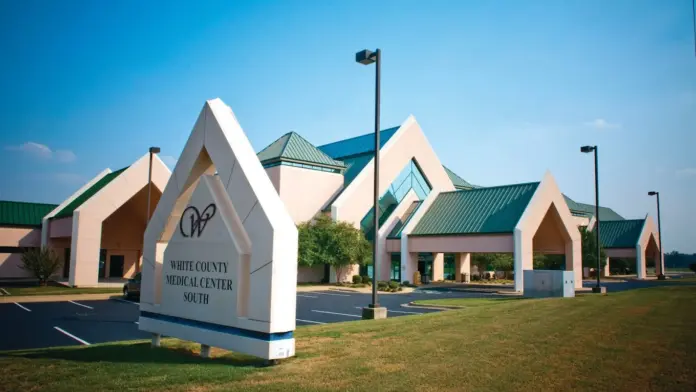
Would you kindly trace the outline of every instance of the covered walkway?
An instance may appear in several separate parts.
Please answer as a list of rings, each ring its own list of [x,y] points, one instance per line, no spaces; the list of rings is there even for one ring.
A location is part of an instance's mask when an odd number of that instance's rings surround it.
[[[664,256],[659,247],[659,236],[653,220],[648,216],[643,219],[608,221],[600,221],[600,239],[605,251],[607,258],[604,270],[605,277],[610,274],[610,263],[612,258],[635,258],[637,279],[647,279],[646,269],[647,260],[652,259],[655,265],[655,272],[657,276],[664,274]]]

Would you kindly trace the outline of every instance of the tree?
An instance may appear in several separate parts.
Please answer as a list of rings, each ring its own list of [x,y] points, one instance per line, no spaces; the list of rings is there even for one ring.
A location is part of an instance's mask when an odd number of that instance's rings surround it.
[[[337,281],[341,281],[350,266],[356,264],[364,265],[372,261],[371,244],[365,237],[362,231],[345,222],[334,222],[329,216],[321,214],[313,221],[301,223],[298,227],[298,264],[306,266],[329,264],[335,268]]]
[[[586,227],[582,226],[579,229],[581,234],[582,252],[582,263],[583,267],[596,268],[597,266],[597,244],[596,233],[593,231],[588,231]],[[600,249],[600,269],[603,269],[606,264],[606,254],[602,246]]]
[[[32,248],[23,253],[21,257],[22,264],[21,268],[29,272],[39,280],[40,285],[46,285],[49,278],[57,272],[60,267],[60,261],[57,255],[51,248],[45,247],[39,248]]]

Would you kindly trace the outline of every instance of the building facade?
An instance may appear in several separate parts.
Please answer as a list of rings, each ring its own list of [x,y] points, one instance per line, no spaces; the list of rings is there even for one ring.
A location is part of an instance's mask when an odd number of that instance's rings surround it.
[[[581,287],[583,274],[579,226],[591,229],[595,226],[594,206],[576,202],[561,193],[552,175],[548,172],[535,182],[488,187],[473,186],[443,165],[415,118],[411,115],[400,125],[380,132],[379,227],[373,227],[374,133],[316,146],[294,132],[286,133],[256,155],[295,224],[311,220],[318,214],[327,214],[337,221],[345,221],[362,230],[370,241],[377,241],[381,263],[378,272],[355,266],[339,277],[328,267],[299,267],[299,282],[348,281],[355,274],[376,274],[379,280],[411,281],[416,271],[430,280],[464,280],[472,274],[471,258],[474,253],[510,253],[514,257],[515,290],[523,291],[523,270],[532,269],[534,253],[563,255],[565,270],[574,271],[576,287]],[[128,167],[114,172],[107,169],[58,206],[5,202],[10,210],[24,211],[16,217],[0,208],[0,252],[0,277],[27,276],[18,266],[22,247],[49,246],[55,248],[65,263],[59,275],[75,286],[95,285],[100,278],[129,277],[138,271],[142,262],[143,236],[147,221],[171,176],[169,169],[157,157],[153,162],[151,211],[147,214],[148,155]],[[609,208],[600,207],[600,225],[608,225],[601,238],[610,255],[636,256],[638,278],[645,278],[645,259],[654,258],[661,267],[656,229],[648,217],[641,224],[631,224]],[[631,239],[621,233],[632,230]],[[214,173],[224,177],[232,173]]]

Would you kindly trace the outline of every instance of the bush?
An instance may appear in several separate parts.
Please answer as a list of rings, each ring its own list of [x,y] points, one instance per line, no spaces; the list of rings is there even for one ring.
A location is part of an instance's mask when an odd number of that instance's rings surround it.
[[[61,264],[59,258],[51,248],[45,247],[39,248],[32,248],[23,253],[21,257],[22,264],[20,267],[25,270],[30,272],[34,277],[38,279],[40,284],[45,285],[49,278],[57,272]]]
[[[479,281],[481,280],[481,276],[477,274],[473,274],[475,275],[472,275],[471,280],[474,281]]]
[[[397,288],[397,291],[402,291],[403,289],[401,286]]]
[[[696,263],[693,263],[689,265],[689,269],[695,272],[696,272]]]
[[[411,283],[408,281],[404,281],[402,284],[402,286],[411,286]]]
[[[389,283],[385,281],[378,281],[377,285],[379,289],[379,287],[384,287],[385,287],[385,288],[389,286]]]
[[[400,284],[398,282],[394,281],[389,281],[388,285],[389,285],[390,288],[395,289],[400,287]]]
[[[362,283],[366,284],[370,284],[372,283],[372,279],[367,275],[364,275],[360,278],[362,279]]]
[[[361,276],[357,275],[353,275],[352,280],[353,284],[358,284],[363,283],[362,278]]]

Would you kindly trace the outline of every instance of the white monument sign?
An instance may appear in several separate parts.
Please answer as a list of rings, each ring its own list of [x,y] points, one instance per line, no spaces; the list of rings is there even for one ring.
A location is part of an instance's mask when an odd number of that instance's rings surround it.
[[[160,334],[202,343],[202,355],[208,355],[210,346],[242,352],[271,360],[293,356],[296,303],[297,255],[297,229],[232,112],[220,99],[206,102],[145,232],[139,329],[153,333],[153,343],[158,344]]]

